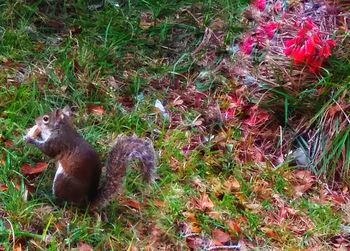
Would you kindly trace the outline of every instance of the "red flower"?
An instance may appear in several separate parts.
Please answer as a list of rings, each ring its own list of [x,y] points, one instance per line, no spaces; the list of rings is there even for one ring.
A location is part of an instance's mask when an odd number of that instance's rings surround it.
[[[257,8],[261,11],[264,11],[266,6],[266,0],[255,0],[253,4],[253,6]]]
[[[243,40],[240,46],[240,50],[244,53],[247,54],[251,54],[253,47],[255,43],[255,40],[250,36],[246,36]]]
[[[262,24],[261,26],[263,30],[267,35],[270,39],[272,39],[279,25],[277,22],[269,22],[265,24]]]
[[[334,40],[331,39],[327,39],[329,40],[326,40],[326,42],[330,47],[334,47],[336,44]]]
[[[335,46],[335,41],[331,39],[325,40],[317,26],[313,22],[311,18],[307,18],[303,24],[301,24],[301,28],[298,32],[296,38],[286,40],[285,43],[286,48],[284,50],[285,55],[290,56],[294,59],[294,64],[306,63],[310,71],[314,73],[318,71],[322,64],[324,59],[328,58],[331,54],[330,49]]]
[[[310,36],[309,39],[308,37],[305,43],[305,54],[307,55],[311,55],[315,52],[316,46],[315,42],[314,41]]]
[[[305,57],[305,50],[304,46],[300,47],[297,47],[292,51],[291,56],[293,57],[295,64],[302,63],[304,61]]]
[[[306,61],[307,64],[309,68],[310,72],[315,73],[318,71],[321,66],[323,62],[323,59],[322,58],[318,58],[314,57],[315,58],[308,58]]]

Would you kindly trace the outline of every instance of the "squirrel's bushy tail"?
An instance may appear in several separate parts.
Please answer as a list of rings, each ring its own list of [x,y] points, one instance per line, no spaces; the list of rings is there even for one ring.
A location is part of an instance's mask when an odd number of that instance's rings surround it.
[[[152,182],[154,177],[154,173],[156,165],[156,157],[152,142],[148,139],[142,139],[135,136],[125,136],[121,135],[117,137],[116,141],[109,154],[106,165],[106,175],[104,183],[99,190],[95,198],[91,204],[91,208],[95,209],[104,207],[108,202],[116,196],[120,190],[123,184],[123,179],[125,176],[129,161],[136,159],[140,160],[141,170],[143,177],[146,182]]]

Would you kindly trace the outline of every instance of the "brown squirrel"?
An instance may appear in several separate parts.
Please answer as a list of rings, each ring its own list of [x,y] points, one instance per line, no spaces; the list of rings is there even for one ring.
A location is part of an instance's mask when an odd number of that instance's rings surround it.
[[[107,159],[105,181],[99,189],[101,173],[101,164],[100,159],[96,151],[77,131],[71,120],[72,112],[69,107],[65,107],[39,117],[35,120],[36,124],[32,133],[28,133],[24,138],[26,142],[34,145],[40,149],[43,153],[52,158],[55,158],[57,169],[53,182],[53,192],[56,197],[80,206],[85,206],[90,205],[90,209],[95,210],[103,207],[118,193],[122,185],[128,163],[131,159],[139,159],[141,163],[141,170],[144,180],[148,182],[153,181],[154,172],[156,164],[156,157],[152,142],[148,139],[142,139],[135,136],[118,136],[114,145],[111,150]],[[33,131],[37,131],[35,136]],[[40,139],[35,139],[38,135]]]

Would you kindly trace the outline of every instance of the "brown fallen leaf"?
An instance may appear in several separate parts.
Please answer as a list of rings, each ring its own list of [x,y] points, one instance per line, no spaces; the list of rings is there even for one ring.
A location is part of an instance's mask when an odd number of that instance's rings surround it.
[[[7,140],[5,141],[5,145],[7,148],[11,148],[13,145],[13,141],[11,140]]]
[[[298,171],[294,172],[295,177],[299,179],[301,181],[305,183],[311,183],[313,182],[315,178],[311,171],[310,170],[306,170],[302,169],[300,170],[296,170]]]
[[[267,199],[271,197],[273,191],[270,184],[266,181],[261,179],[259,179],[255,181],[253,185],[253,190],[257,195],[259,198],[263,199]]]
[[[88,112],[101,116],[103,115],[105,111],[104,112],[104,108],[100,105],[92,104],[88,104],[87,107]]]
[[[79,243],[77,247],[77,250],[80,251],[93,251],[93,249],[89,244],[83,243]]]
[[[185,102],[179,97],[177,98],[173,101],[174,106],[178,106],[183,104]]]
[[[196,208],[203,212],[209,210],[214,207],[214,205],[213,203],[206,193],[204,193],[199,197],[201,198],[195,199],[195,203],[194,203]]]
[[[247,208],[253,210],[251,211],[257,212],[259,211],[263,208],[261,204],[255,203],[246,203],[244,206]]]
[[[22,251],[23,250],[22,247],[21,243],[16,243],[13,248],[13,251]]]
[[[140,202],[127,198],[128,199],[123,199],[121,202],[121,204],[132,208],[138,210],[140,210],[143,206]]]
[[[239,181],[233,177],[231,177],[224,182],[224,186],[230,191],[238,191],[240,188],[241,187]]]
[[[190,231],[190,233],[200,233],[201,231],[201,229],[194,213],[189,212],[185,212],[182,214],[186,217],[187,221],[191,224],[186,225],[188,226],[188,231]]]
[[[152,14],[149,12],[142,12],[140,16],[140,20],[139,27],[144,30],[148,29],[155,24],[155,20],[152,18]]]
[[[212,237],[216,245],[220,245],[224,244],[229,241],[231,240],[230,234],[220,229],[214,229],[212,232]]]
[[[263,232],[269,237],[273,239],[276,239],[277,235],[276,233],[273,229],[266,227],[262,227],[259,229]]]
[[[232,220],[228,220],[226,223],[229,228],[232,231],[230,232],[236,233],[240,233],[241,231],[241,229],[238,223],[237,222],[237,221]]]
[[[0,183],[0,192],[5,191],[8,189],[7,185]]]
[[[26,163],[22,165],[21,172],[22,174],[27,175],[38,174],[42,172],[47,168],[48,164],[49,163],[43,162],[38,162],[33,166],[29,165],[31,164]]]
[[[36,189],[35,185],[30,183],[26,180],[25,179],[25,184],[26,190],[30,193],[34,193]]]
[[[156,199],[154,200],[153,201],[154,205],[160,208],[164,208],[165,206],[164,201],[163,201]]]

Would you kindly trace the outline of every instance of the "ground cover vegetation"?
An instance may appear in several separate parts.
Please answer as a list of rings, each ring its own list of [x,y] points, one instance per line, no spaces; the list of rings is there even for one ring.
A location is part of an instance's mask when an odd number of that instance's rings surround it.
[[[349,244],[350,204],[348,198],[350,151],[349,98],[350,81],[349,1],[290,1],[260,0],[249,2],[244,0],[182,1],[149,0],[137,1],[120,1],[106,0],[104,6],[98,1],[5,0],[0,3],[0,250],[304,250],[345,250]],[[24,144],[22,137],[38,115],[69,104],[76,113],[75,122],[81,134],[105,157],[114,138],[121,133],[150,137],[159,153],[159,164],[156,182],[150,186],[144,184],[133,164],[127,174],[124,192],[98,216],[69,205],[58,205],[51,193],[54,165],[35,148]]]

